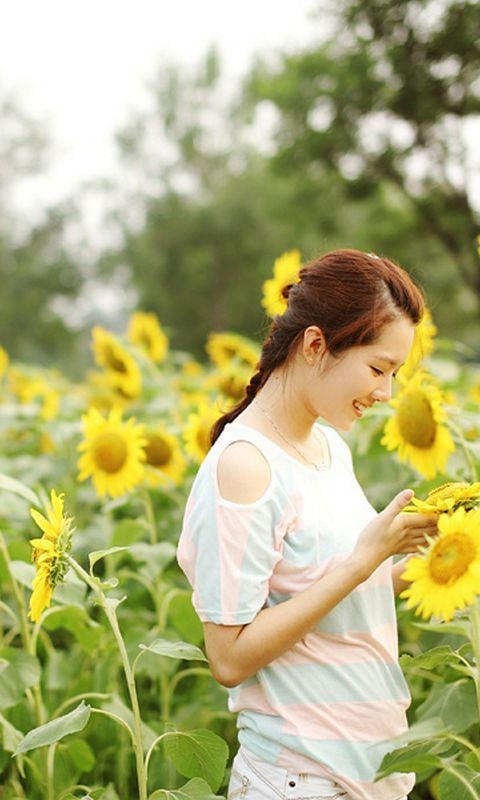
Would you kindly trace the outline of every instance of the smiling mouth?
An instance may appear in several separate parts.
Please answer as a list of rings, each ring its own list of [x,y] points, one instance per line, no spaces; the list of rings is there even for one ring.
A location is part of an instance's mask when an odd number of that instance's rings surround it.
[[[369,407],[370,409],[370,405],[361,403],[358,401],[354,401],[353,404],[354,410],[356,411],[357,415],[362,416],[365,410],[366,411]]]

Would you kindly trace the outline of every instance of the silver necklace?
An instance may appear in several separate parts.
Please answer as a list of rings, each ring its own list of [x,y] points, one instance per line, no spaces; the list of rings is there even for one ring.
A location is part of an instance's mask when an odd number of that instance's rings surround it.
[[[321,472],[329,467],[324,459],[320,463],[314,462],[307,458],[297,446],[293,442],[289,441],[275,422],[265,407],[264,407],[256,400],[256,404],[260,410],[283,441],[290,447],[296,451],[303,461],[312,466],[313,466],[316,471]],[[321,445],[323,451],[323,445],[318,438],[318,440]]]

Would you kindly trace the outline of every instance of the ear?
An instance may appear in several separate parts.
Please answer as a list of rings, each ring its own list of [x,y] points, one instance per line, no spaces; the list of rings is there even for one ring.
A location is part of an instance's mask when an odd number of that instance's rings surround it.
[[[317,326],[310,326],[304,330],[301,352],[308,364],[312,365],[318,361],[325,353],[327,349],[325,338],[321,329]]]

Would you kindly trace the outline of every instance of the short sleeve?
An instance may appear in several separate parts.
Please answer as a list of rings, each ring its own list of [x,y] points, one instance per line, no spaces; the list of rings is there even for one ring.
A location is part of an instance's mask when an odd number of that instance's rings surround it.
[[[269,591],[269,582],[276,565],[282,554],[283,538],[286,532],[286,515],[271,488],[257,503],[241,505],[224,500],[219,496],[210,471],[198,474],[187,504],[177,554],[178,563],[187,576],[193,589],[192,601],[200,620],[227,625],[247,624],[255,617],[264,605]]]

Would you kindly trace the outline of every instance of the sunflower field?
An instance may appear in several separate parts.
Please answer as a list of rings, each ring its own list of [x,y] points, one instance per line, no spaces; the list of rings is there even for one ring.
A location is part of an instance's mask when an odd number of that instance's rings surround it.
[[[209,428],[223,410],[240,398],[258,359],[260,345],[234,332],[214,332],[208,337],[204,364],[172,349],[159,320],[152,314],[136,310],[121,335],[97,326],[91,331],[91,371],[75,383],[58,371],[12,361],[0,347],[0,800],[104,800],[211,799],[225,795],[230,763],[236,747],[235,719],[227,710],[226,693],[211,677],[202,647],[202,630],[191,605],[190,591],[174,557],[190,482],[209,447]],[[416,491],[409,509],[438,515],[438,535],[408,562],[404,575],[412,582],[398,600],[401,663],[412,691],[409,734],[394,742],[380,766],[378,778],[395,771],[417,772],[412,800],[480,800],[480,484],[477,468],[480,457],[480,369],[462,343],[443,340],[429,311],[420,324],[409,361],[401,369],[392,403],[372,408],[347,436],[358,476],[372,503],[380,510],[397,491],[408,486]],[[280,256],[258,296],[268,316],[283,313],[279,290],[298,275],[300,253],[291,251]]]

